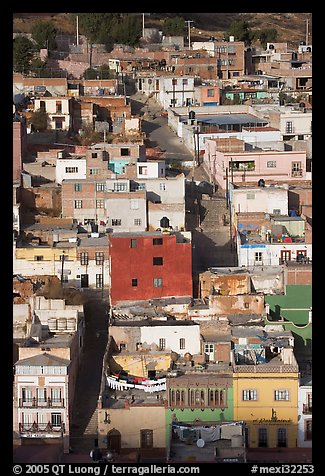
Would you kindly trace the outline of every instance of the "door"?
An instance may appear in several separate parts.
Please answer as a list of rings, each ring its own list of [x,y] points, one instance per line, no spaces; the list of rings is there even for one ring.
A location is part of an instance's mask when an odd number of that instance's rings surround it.
[[[107,445],[108,449],[112,452],[119,453],[121,448],[121,435],[119,431],[115,429],[113,429],[108,433],[107,437],[107,441],[108,441]]]
[[[282,264],[286,261],[290,261],[291,259],[291,251],[287,250],[281,250],[280,255],[280,263]]]
[[[81,288],[88,288],[88,274],[81,274]]]
[[[204,344],[204,353],[206,354],[208,362],[214,362],[215,358],[214,357],[214,344]]]

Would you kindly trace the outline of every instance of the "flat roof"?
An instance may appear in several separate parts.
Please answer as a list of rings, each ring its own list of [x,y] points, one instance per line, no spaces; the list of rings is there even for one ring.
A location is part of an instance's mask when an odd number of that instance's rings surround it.
[[[268,124],[269,121],[267,121],[251,114],[239,113],[231,113],[229,114],[221,114],[209,115],[201,114],[203,115],[197,114],[196,116],[196,120],[201,123],[221,125],[226,124],[245,124],[249,123],[254,124]],[[187,122],[189,116],[181,115],[181,122]]]
[[[160,320],[142,319],[144,320],[120,321],[113,321],[112,326],[129,327],[157,327],[161,326],[165,327],[172,326],[192,326],[194,325],[199,326],[199,324],[191,320]]]

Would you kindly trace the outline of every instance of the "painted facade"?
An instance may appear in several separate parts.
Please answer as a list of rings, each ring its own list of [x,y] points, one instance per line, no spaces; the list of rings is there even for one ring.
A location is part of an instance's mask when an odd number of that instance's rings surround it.
[[[111,301],[114,306],[118,301],[131,300],[144,300],[161,297],[176,296],[192,296],[192,254],[191,233],[172,233],[148,232],[143,234],[130,233],[126,235],[114,232],[110,237],[110,249]],[[174,256],[178,256],[175,262]]]

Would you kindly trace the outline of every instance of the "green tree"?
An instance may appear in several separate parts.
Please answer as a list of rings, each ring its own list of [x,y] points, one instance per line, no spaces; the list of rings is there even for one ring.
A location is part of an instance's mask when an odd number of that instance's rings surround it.
[[[97,77],[97,71],[93,68],[87,68],[84,72],[83,74],[83,78],[89,80],[98,78]]]
[[[118,29],[117,28],[115,39],[116,37],[117,42],[128,45],[135,46],[139,41],[142,35],[142,29],[141,20],[137,15],[128,14],[124,17],[123,17]]]
[[[39,58],[35,58],[31,60],[30,65],[30,72],[36,77],[47,77],[48,71],[46,68],[46,62],[43,61]]]
[[[177,16],[176,17],[170,18],[166,18],[164,21],[163,26],[163,30],[166,35],[183,35],[184,31],[185,23],[184,18]]]
[[[13,41],[13,67],[14,71],[22,73],[24,72],[27,73],[30,67],[30,63],[33,57],[33,52],[34,46],[32,42],[27,38],[22,36],[17,36]]]
[[[43,110],[39,109],[35,111],[34,112],[30,119],[30,123],[35,131],[42,132],[46,130],[47,130],[49,123],[49,117],[47,113]]]
[[[228,39],[230,35],[231,36],[234,36],[236,41],[243,41],[245,44],[247,46],[251,44],[253,37],[253,33],[251,29],[250,30],[249,25],[245,20],[239,19],[231,23],[231,24],[227,33]]]
[[[269,29],[265,29],[261,30],[257,33],[258,35],[258,39],[260,40],[261,46],[265,49],[267,45],[267,43],[274,42],[276,41],[277,37],[277,30],[273,28]]]
[[[39,21],[34,24],[31,29],[32,38],[35,40],[38,49],[45,48],[50,49],[55,49],[57,45],[55,40],[57,31],[53,22],[49,21]]]

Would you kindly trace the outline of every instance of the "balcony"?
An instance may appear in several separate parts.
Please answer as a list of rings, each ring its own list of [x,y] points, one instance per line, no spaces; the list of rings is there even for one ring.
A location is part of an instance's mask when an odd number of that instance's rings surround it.
[[[19,432],[23,434],[30,434],[30,436],[38,434],[42,434],[43,436],[47,433],[54,433],[58,434],[65,433],[65,424],[63,423],[57,425],[53,425],[53,424],[49,422],[47,423],[39,423],[33,422],[35,423],[19,423]]]
[[[308,404],[303,404],[303,414],[312,414],[312,406]]]
[[[300,170],[292,170],[291,175],[293,177],[302,177],[303,174],[302,169],[298,169]]]
[[[52,408],[63,408],[64,406],[64,399],[59,399],[51,398],[43,399],[34,397],[30,399],[27,399],[19,398],[19,407],[22,408],[33,408],[37,407]]]

